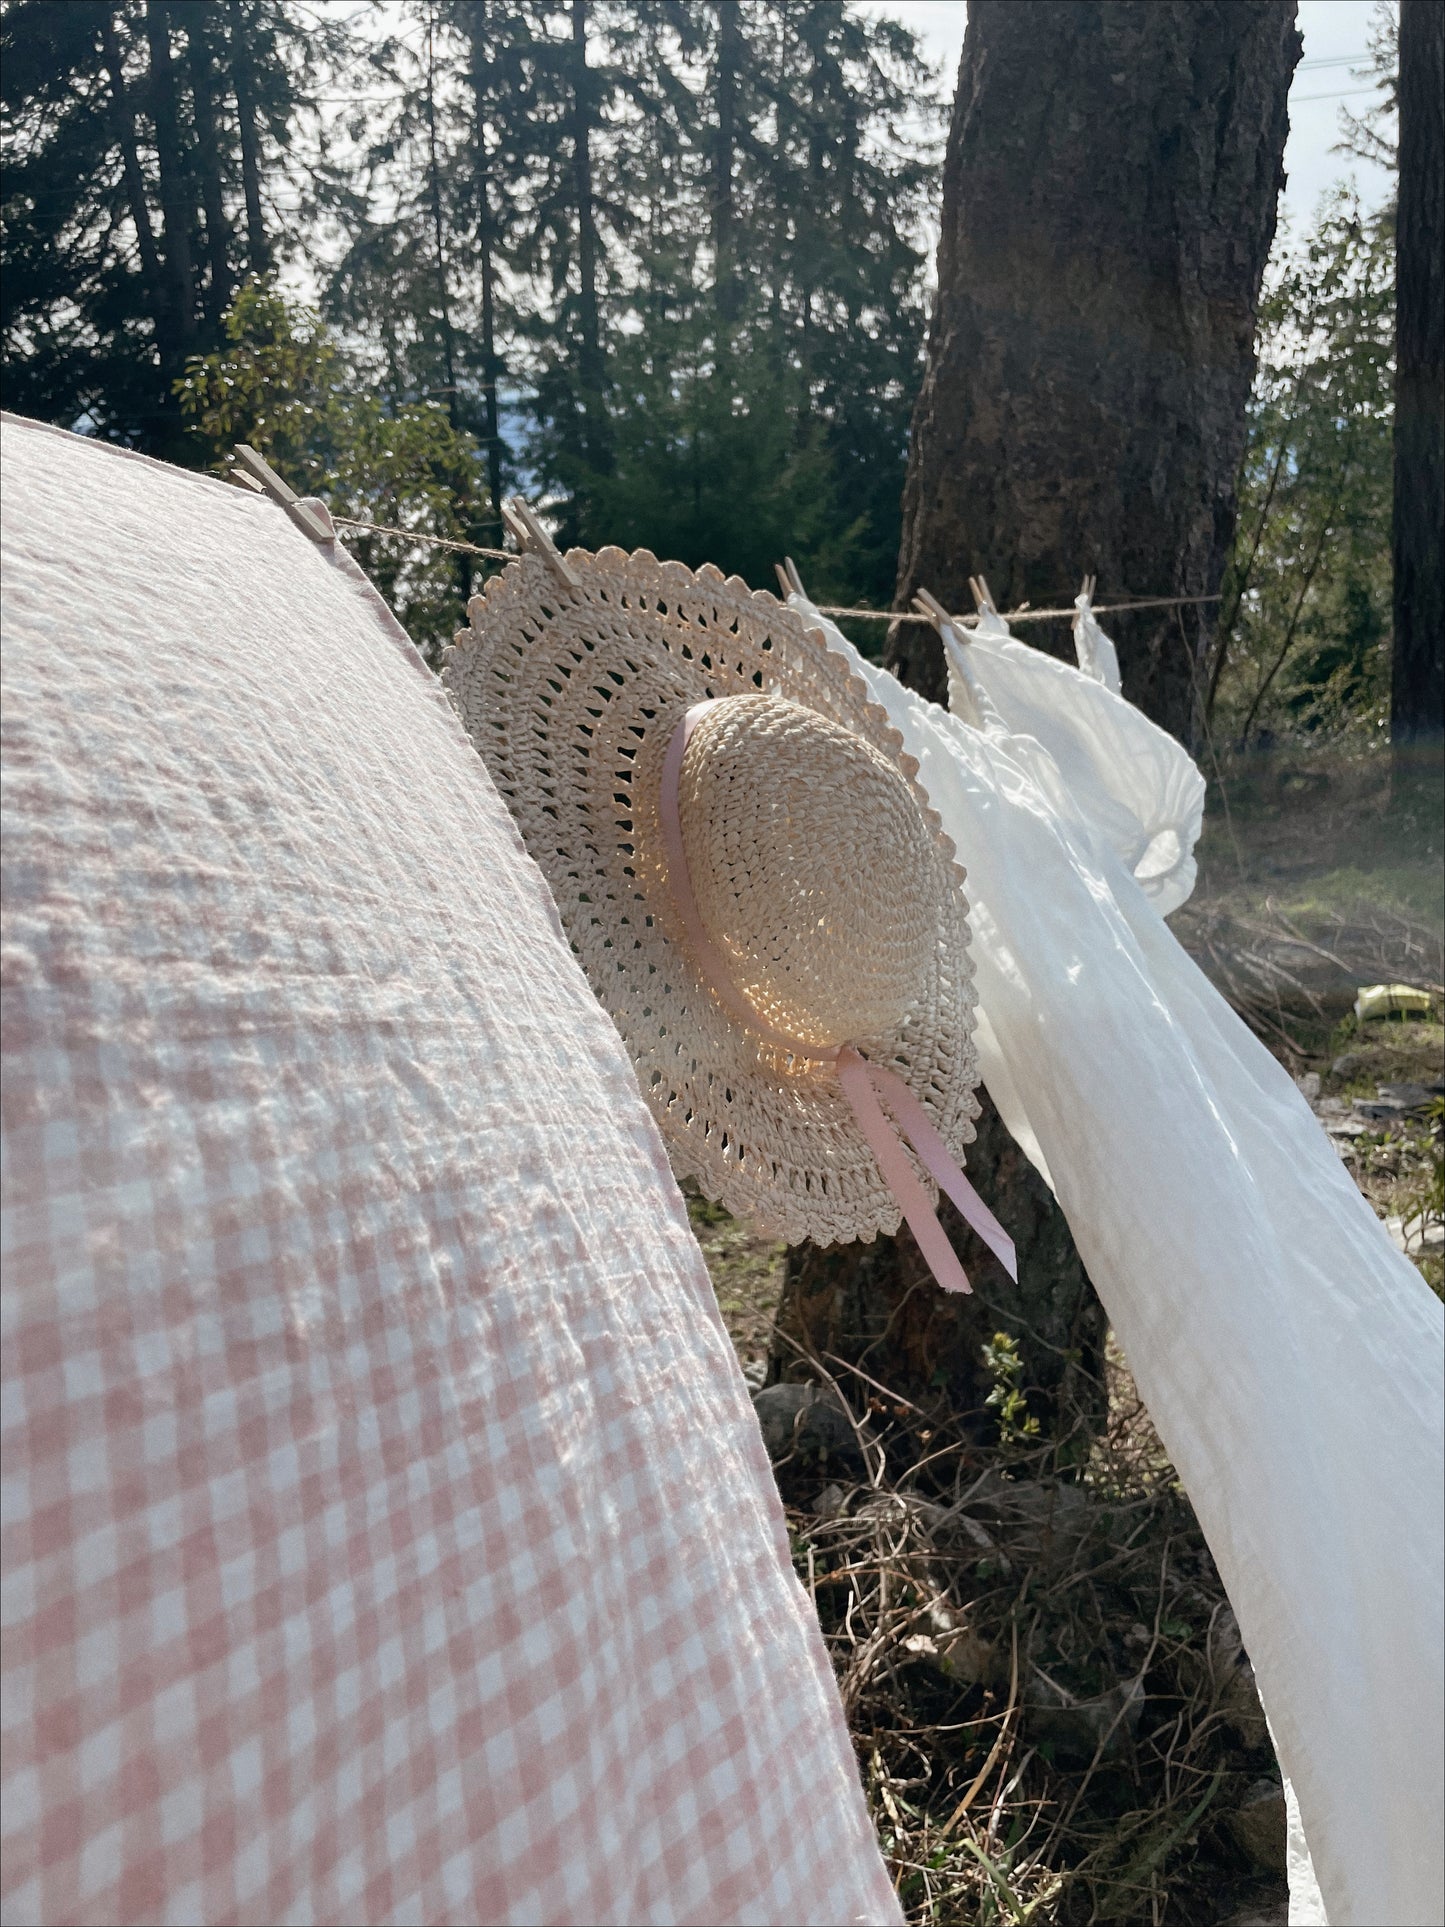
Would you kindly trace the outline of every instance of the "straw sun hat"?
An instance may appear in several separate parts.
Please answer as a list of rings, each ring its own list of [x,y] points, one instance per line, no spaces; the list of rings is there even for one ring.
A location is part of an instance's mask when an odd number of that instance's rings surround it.
[[[444,662],[443,681],[553,892],[567,937],[626,1044],[676,1170],[733,1213],[790,1242],[863,1240],[927,1216],[941,1283],[967,1288],[938,1227],[921,1167],[984,1210],[955,1168],[977,1115],[973,988],[962,868],[916,781],[917,766],[860,677],[789,609],[737,579],[611,548],[560,556],[545,542],[489,581]]]

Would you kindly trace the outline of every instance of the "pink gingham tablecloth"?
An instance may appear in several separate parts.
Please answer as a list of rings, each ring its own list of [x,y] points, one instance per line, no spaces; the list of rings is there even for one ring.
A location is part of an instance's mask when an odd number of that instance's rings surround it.
[[[900,1917],[870,1826],[828,1662],[789,1551],[758,1430],[678,1194],[619,1041],[567,950],[545,889],[437,684],[352,564],[317,547],[261,497],[11,418],[3,426],[3,1914],[5,1922],[894,1922]]]

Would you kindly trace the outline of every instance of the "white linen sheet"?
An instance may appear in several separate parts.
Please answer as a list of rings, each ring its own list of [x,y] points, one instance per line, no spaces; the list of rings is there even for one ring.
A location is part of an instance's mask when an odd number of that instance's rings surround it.
[[[1071,788],[1039,738],[1008,729],[998,679],[981,668],[976,640],[950,650],[955,703],[972,721],[928,703],[862,657],[803,597],[791,601],[865,677],[901,732],[968,873],[984,1082],[1010,1129],[1054,1189],[1164,1443],[1188,1490],[1241,1626],[1309,1852],[1293,1826],[1291,1920],[1343,1927],[1435,1927],[1445,1916],[1442,1612],[1442,1408],[1445,1325],[1438,1300],[1392,1244],[1289,1077],[1214,989],[1173,936],[1106,825],[1098,834],[1071,803]]]

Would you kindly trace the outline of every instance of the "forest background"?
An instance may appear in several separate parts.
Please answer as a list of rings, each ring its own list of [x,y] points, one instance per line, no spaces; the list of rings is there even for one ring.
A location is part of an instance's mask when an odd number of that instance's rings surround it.
[[[909,421],[921,376],[947,87],[907,25],[844,3],[680,6],[665,0],[396,0],[384,7],[302,4],[300,0],[9,1],[0,11],[3,57],[5,405],[192,465],[220,466],[233,442],[252,441],[294,485],[356,519],[490,545],[500,543],[499,500],[515,488],[549,501],[563,541],[643,547],[765,584],[788,552],[819,600],[888,608],[894,588]],[[1267,285],[1234,575],[1226,585],[1208,709],[1220,742],[1273,741],[1282,732],[1384,743],[1389,706],[1392,281],[1391,211],[1340,185],[1303,234],[1280,236]],[[369,535],[356,552],[432,659],[456,627],[479,572],[473,560]],[[1346,144],[1390,165],[1394,17],[1383,7],[1357,66],[1330,57],[1312,84],[1353,96]],[[855,639],[876,653],[880,627],[857,625]]]

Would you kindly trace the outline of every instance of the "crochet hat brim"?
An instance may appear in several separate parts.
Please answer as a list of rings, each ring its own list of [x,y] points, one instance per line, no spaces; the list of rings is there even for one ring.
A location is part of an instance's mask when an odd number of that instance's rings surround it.
[[[569,551],[570,587],[537,555],[525,555],[489,582],[443,662],[443,682],[549,884],[570,943],[624,1041],[678,1177],[692,1176],[706,1196],[785,1241],[847,1242],[897,1230],[901,1213],[828,1063],[792,1058],[739,1024],[705,985],[689,957],[662,863],[658,794],[665,747],[684,711],[704,700],[763,691],[805,706],[871,743],[904,774],[928,828],[936,922],[919,996],[894,1038],[871,1041],[869,1053],[905,1080],[960,1163],[977,1114],[974,994],[962,869],[896,732],[845,659],[776,599],[708,566],[695,573],[647,553]]]

